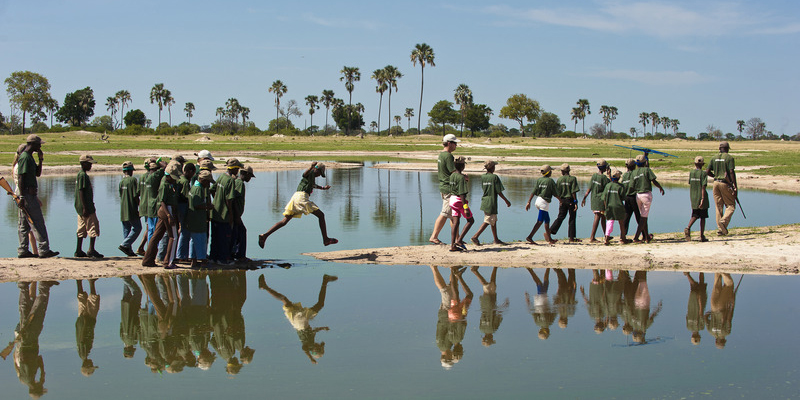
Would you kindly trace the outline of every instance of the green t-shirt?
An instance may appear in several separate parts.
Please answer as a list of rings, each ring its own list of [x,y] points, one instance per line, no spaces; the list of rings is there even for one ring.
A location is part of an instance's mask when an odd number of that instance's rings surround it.
[[[151,173],[149,171],[142,175],[139,184],[139,212],[140,216],[145,217],[153,217],[149,213],[150,182]]]
[[[438,168],[439,188],[441,193],[446,194],[450,192],[450,175],[456,172],[453,153],[442,151],[439,155],[437,163],[438,163]]]
[[[726,178],[726,172],[735,170],[735,162],[733,157],[728,153],[720,153],[713,157],[710,161],[707,169],[714,173],[715,180],[722,180]]]
[[[237,215],[240,219],[244,211],[246,187],[244,181],[237,178],[233,179],[234,183],[234,198],[232,201],[232,205]]]
[[[643,166],[641,167],[637,167],[633,174],[632,180],[633,184],[633,193],[644,193],[652,191],[652,181],[656,180],[656,176],[649,167]]]
[[[463,198],[468,194],[469,190],[469,186],[467,181],[466,176],[460,173],[455,172],[449,176],[450,189],[450,193]]]
[[[234,200],[234,178],[227,174],[221,174],[216,181],[213,202],[213,208],[211,213],[212,221],[219,222],[230,222],[232,217],[231,212],[226,202]]]
[[[483,195],[481,201],[481,210],[490,216],[498,213],[498,201],[497,203],[498,194],[504,192],[504,187],[499,177],[492,173],[486,173],[481,176],[482,187],[483,189]]]
[[[156,204],[160,207],[161,202],[168,206],[178,206],[178,199],[180,191],[180,187],[178,183],[169,183],[166,177],[163,177],[159,186]]]
[[[605,215],[608,220],[624,220],[626,214],[624,205],[625,189],[620,183],[611,181],[606,185],[601,195],[605,205]]]
[[[316,174],[314,168],[304,173],[296,191],[298,192],[302,191],[308,193],[309,195],[313,192],[315,183]]]
[[[557,187],[555,182],[552,178],[543,176],[537,179],[532,194],[539,197],[543,198],[546,202],[550,203],[554,194],[555,196]]]
[[[611,180],[604,174],[598,173],[594,173],[592,177],[590,182],[591,192],[591,211],[604,211],[604,208],[601,195],[605,187]]]
[[[186,177],[182,175],[177,182],[180,187],[180,191],[178,199],[179,203],[188,203],[188,195],[191,188],[191,182]]]
[[[708,194],[702,195],[706,190],[708,176],[705,171],[697,169],[691,171],[689,176],[690,194],[691,209],[702,209],[704,210],[709,208]],[[700,202],[702,196],[702,205]]]
[[[130,176],[124,176],[119,184],[120,206],[121,213],[120,216],[122,222],[130,221],[139,219],[139,186],[137,178]]]
[[[578,183],[576,177],[569,175],[562,175],[556,182],[556,195],[561,198],[566,198],[568,199],[572,197],[574,193],[576,193],[580,191]]]
[[[189,231],[196,233],[203,233],[207,231],[207,222],[208,214],[207,210],[200,207],[205,207],[208,201],[207,193],[199,181],[195,181],[189,192],[188,200],[189,206],[186,219],[186,224]]]
[[[635,194],[632,182],[633,172],[634,174],[635,170],[631,171],[627,171],[623,173],[619,183],[625,188],[625,196],[629,196]]]
[[[157,217],[158,210],[160,206],[160,202],[158,198],[159,194],[159,188],[161,184],[164,173],[163,168],[149,173],[145,189],[148,191],[147,200],[147,214],[142,213],[142,215],[149,217]]]
[[[23,151],[20,155],[17,162],[17,175],[21,177],[24,188],[38,188],[37,177],[36,178],[37,170],[37,165],[34,160],[32,155],[30,153]],[[24,195],[27,193],[21,193]]]
[[[91,181],[85,171],[81,170],[77,175],[75,193],[75,207],[76,211],[79,215],[90,215],[96,212],[95,206],[93,200],[93,190]],[[85,214],[83,213],[85,208]]]

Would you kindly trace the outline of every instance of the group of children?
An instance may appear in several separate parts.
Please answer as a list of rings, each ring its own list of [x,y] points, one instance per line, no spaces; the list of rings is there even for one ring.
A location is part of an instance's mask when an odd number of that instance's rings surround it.
[[[605,160],[599,159],[596,164],[598,170],[592,177],[580,205],[585,207],[587,198],[591,195],[590,206],[594,214],[590,243],[599,243],[595,236],[599,227],[604,237],[603,243],[608,246],[613,238],[612,234],[615,222],[619,223],[620,237],[619,242],[623,244],[649,242],[654,238],[649,230],[648,219],[653,198],[652,191],[654,186],[664,195],[664,190],[656,178],[645,155],[641,155],[626,161],[626,173],[611,168]],[[565,163],[560,166],[561,176],[556,182],[552,177],[553,168],[549,165],[543,165],[540,170],[542,176],[535,181],[533,190],[525,206],[527,212],[533,205],[538,211],[537,221],[525,241],[534,245],[533,237],[543,224],[545,241],[551,245],[557,242],[553,237],[568,214],[568,235],[570,243],[581,242],[576,236],[575,224],[579,187],[576,178],[570,175],[570,165]],[[455,170],[449,176],[450,190],[449,197],[442,195],[449,199],[451,227],[451,242],[450,251],[466,251],[464,239],[475,221],[468,204],[468,178],[463,172],[467,161],[462,156],[454,159]],[[480,209],[485,213],[484,222],[471,240],[475,245],[480,245],[479,237],[487,226],[491,226],[495,244],[504,244],[497,236],[497,199],[499,195],[510,208],[511,203],[503,194],[504,187],[498,176],[494,174],[496,162],[489,161],[484,164],[485,173],[481,177],[483,192]],[[705,220],[708,216],[709,203],[706,193],[707,175],[703,168],[704,162],[703,157],[699,156],[694,159],[695,168],[689,178],[692,216],[688,226],[684,231],[686,241],[691,240],[691,228],[695,221],[700,220],[700,241],[705,243]],[[559,215],[551,226],[550,222],[549,207],[553,197],[559,200]],[[636,220],[637,228],[632,239],[628,238],[628,227],[633,216]],[[459,234],[460,217],[466,218],[466,224]]]

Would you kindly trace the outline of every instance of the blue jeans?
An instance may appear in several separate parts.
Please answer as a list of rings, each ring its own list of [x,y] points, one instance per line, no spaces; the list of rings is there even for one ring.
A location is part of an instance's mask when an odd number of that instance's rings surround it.
[[[178,210],[180,233],[177,243],[177,249],[176,258],[180,260],[189,259],[189,242],[191,237],[191,233],[186,225],[186,216],[188,209],[188,203],[178,203]]]
[[[243,223],[239,224],[235,224],[233,228],[232,237],[232,255],[234,259],[242,259],[246,257],[247,230],[244,224]]]
[[[213,260],[222,261],[230,261],[231,257],[231,245],[232,227],[230,223],[211,221],[211,241],[209,258]]]
[[[207,257],[207,234],[204,232],[197,233],[191,232],[186,231],[187,234],[191,236],[191,245],[189,249],[189,258],[194,259],[201,260],[205,260]]]
[[[127,221],[122,221],[123,231],[123,240],[121,246],[132,250],[132,246],[136,240],[139,236],[142,230],[141,220],[138,218]]]

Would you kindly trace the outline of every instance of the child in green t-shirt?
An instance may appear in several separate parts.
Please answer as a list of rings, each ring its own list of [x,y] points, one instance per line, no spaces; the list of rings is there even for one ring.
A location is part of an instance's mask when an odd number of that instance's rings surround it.
[[[506,244],[498,238],[496,224],[497,220],[498,208],[497,196],[503,199],[509,208],[512,204],[502,193],[505,189],[499,177],[494,174],[496,162],[490,160],[484,164],[484,169],[488,172],[481,176],[481,180],[483,191],[483,195],[481,201],[481,209],[486,214],[483,222],[476,233],[471,239],[474,244],[480,246],[479,236],[487,227],[491,226],[491,230],[494,238],[494,244]]]
[[[550,227],[549,204],[554,196],[558,198],[555,181],[551,177],[552,173],[552,169],[550,165],[544,164],[541,170],[543,176],[537,179],[533,190],[525,207],[526,212],[530,209],[534,196],[537,196],[535,203],[535,207],[539,210],[537,221],[529,235],[526,238],[526,242],[530,244],[537,244],[533,241],[533,237],[542,224],[544,224],[544,238],[550,245],[554,244],[558,241],[551,238]]]
[[[626,189],[619,183],[622,174],[619,170],[615,170],[611,176],[611,181],[605,187],[601,195],[604,207],[604,215],[606,220],[604,245],[609,245],[612,231],[613,231],[614,221],[619,221],[621,235],[620,242],[626,244],[631,242],[626,238],[627,230],[623,221],[626,214],[624,202],[625,194]]]
[[[96,210],[93,198],[93,187],[87,173],[92,169],[92,165],[96,162],[91,155],[83,155],[79,158],[81,169],[76,178],[75,197],[75,209],[77,213],[77,244],[74,256],[77,258],[84,258],[88,257],[100,259],[105,257],[95,250],[95,245],[96,239],[100,234],[99,222],[96,215]],[[83,239],[88,236],[90,238],[90,242],[88,251],[84,253],[82,249]]]
[[[701,156],[697,156],[694,161],[695,169],[691,171],[689,176],[690,192],[690,200],[692,208],[691,218],[688,225],[684,230],[685,238],[686,241],[691,241],[691,226],[700,218],[700,242],[707,242],[708,240],[704,235],[706,218],[708,218],[708,213],[709,203],[706,191],[708,177],[703,168],[705,159]]]
[[[139,211],[139,203],[140,199],[139,192],[139,183],[136,177],[133,176],[134,166],[132,162],[127,161],[122,164],[123,178],[119,184],[120,205],[121,211],[120,215],[123,228],[123,240],[118,249],[127,256],[135,258],[136,254],[131,247],[141,232],[142,226]]]
[[[456,171],[450,175],[450,200],[451,214],[450,218],[451,224],[451,244],[450,251],[462,251],[466,250],[464,238],[474,222],[473,216],[468,204],[468,197],[469,188],[467,176],[463,174],[466,161],[464,157],[459,157],[455,159],[455,165]],[[466,217],[467,223],[459,236],[458,232],[461,216]]]
[[[606,223],[606,219],[603,213],[603,206],[601,198],[601,194],[606,185],[610,180],[608,175],[610,175],[609,164],[603,159],[599,159],[596,164],[599,172],[593,174],[588,188],[582,200],[581,207],[585,206],[586,198],[591,192],[591,208],[594,214],[594,218],[591,233],[590,243],[595,243],[600,242],[594,238],[599,224],[604,227]]]

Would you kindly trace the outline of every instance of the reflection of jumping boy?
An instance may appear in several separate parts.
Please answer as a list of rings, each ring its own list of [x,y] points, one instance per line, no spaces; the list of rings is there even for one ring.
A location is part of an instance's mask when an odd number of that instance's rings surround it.
[[[313,214],[318,218],[320,230],[323,238],[323,244],[326,246],[338,243],[337,239],[328,236],[324,214],[317,205],[310,201],[309,198],[314,189],[326,190],[330,189],[330,185],[320,186],[315,183],[315,178],[320,176],[325,177],[325,165],[322,163],[312,162],[310,167],[303,174],[301,180],[296,191],[287,205],[283,214],[284,218],[269,229],[266,233],[259,235],[258,240],[259,247],[263,249],[266,241],[270,235],[287,224],[294,218],[299,218],[303,215]]]
[[[302,344],[302,349],[306,355],[313,364],[317,364],[317,359],[321,358],[324,354],[324,350],[325,342],[315,343],[315,334],[321,330],[329,331],[329,326],[313,328],[310,325],[310,321],[315,318],[324,306],[326,294],[327,284],[338,279],[336,276],[324,275],[322,284],[320,289],[317,303],[311,307],[303,307],[300,302],[294,303],[290,301],[287,297],[267,286],[263,273],[259,278],[258,282],[259,288],[265,290],[274,297],[283,303],[283,309],[286,317],[295,329]]]
[[[485,214],[484,221],[476,233],[471,239],[473,244],[480,246],[479,235],[490,225],[495,244],[506,244],[498,238],[496,225],[498,212],[497,201],[498,196],[503,199],[509,208],[512,204],[502,193],[505,189],[499,177],[494,174],[496,162],[489,161],[484,164],[484,169],[488,172],[481,176],[483,195],[481,201],[481,209]]]

